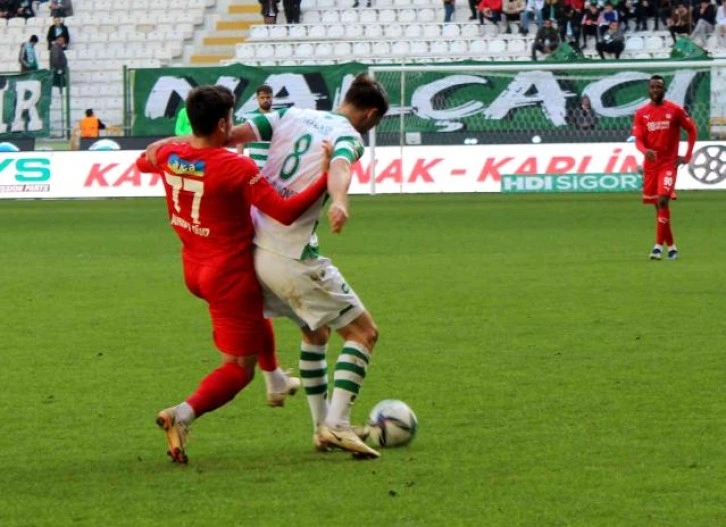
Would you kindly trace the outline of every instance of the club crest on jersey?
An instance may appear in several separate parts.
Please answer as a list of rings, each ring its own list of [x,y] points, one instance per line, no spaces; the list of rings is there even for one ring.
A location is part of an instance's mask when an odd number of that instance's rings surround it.
[[[205,165],[204,161],[188,161],[181,158],[176,154],[172,154],[169,158],[167,162],[170,171],[178,175],[190,175],[200,177],[204,176]]]

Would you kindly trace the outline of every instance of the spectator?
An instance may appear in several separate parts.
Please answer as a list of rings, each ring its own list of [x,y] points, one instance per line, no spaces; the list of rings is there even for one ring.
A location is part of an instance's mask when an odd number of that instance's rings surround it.
[[[647,31],[647,21],[650,5],[649,0],[627,0],[631,3],[633,12],[632,16],[635,18],[635,31]]]
[[[622,29],[625,32],[630,30],[630,20],[635,19],[636,17],[636,8],[637,0],[620,0],[617,4],[616,10],[618,14],[618,17],[621,23]]]
[[[562,0],[545,0],[545,4],[543,10],[543,18],[553,20],[551,21],[556,21],[559,17],[562,6]]]
[[[578,105],[569,113],[568,120],[570,124],[580,130],[588,131],[593,129],[597,126],[598,119],[596,114],[592,108],[589,96],[585,95],[581,97]]]
[[[38,41],[37,35],[32,35],[28,41],[21,44],[19,59],[21,73],[22,72],[38,70],[38,61],[35,46]]]
[[[94,114],[93,109],[85,109],[85,117],[81,119],[79,123],[80,135],[81,138],[98,138],[100,130],[106,129],[106,125],[97,117]]]
[[[455,0],[443,0],[444,14],[444,23],[451,23],[455,8]]]
[[[477,5],[478,4],[477,0],[468,0],[468,4],[471,12],[471,16],[469,18],[470,21],[476,20],[478,18],[478,14]]]
[[[49,9],[50,7],[50,13],[53,18],[57,17],[62,18],[68,17],[73,15],[72,0],[50,0]]]
[[[360,0],[355,0],[353,5],[351,6],[354,8],[358,8],[360,4],[359,1]],[[371,6],[371,0],[367,0],[366,5],[366,7],[370,8]]]
[[[700,5],[695,11],[695,20],[696,20],[694,29],[690,36],[692,40],[697,41],[703,46],[706,47],[706,40],[709,35],[714,32],[716,24],[716,6],[710,3],[709,0],[700,0]]]
[[[0,0],[0,17],[8,19],[14,17],[14,0]]]
[[[603,59],[605,59],[604,53],[614,54],[616,59],[619,59],[625,47],[625,39],[617,21],[610,22],[610,26],[607,32],[601,37],[601,41],[596,44],[596,49],[599,55]]]
[[[654,28],[657,32],[659,28],[659,22],[661,22],[666,28],[668,24],[668,20],[671,16],[675,7],[675,0],[650,0],[653,1],[654,22]]]
[[[541,28],[543,24],[543,20],[544,0],[527,0],[525,8],[522,14],[520,28],[520,34],[527,35],[529,31],[529,25],[533,18],[538,28]]]
[[[479,17],[480,24],[484,24],[486,20],[496,25],[500,22],[501,18],[502,4],[502,0],[481,0],[478,5]]]
[[[558,29],[560,34],[560,38],[563,42],[568,41],[573,48],[580,49],[579,45],[581,30],[581,22],[583,15],[583,3],[579,0],[565,0],[558,18]]]
[[[278,0],[258,0],[261,5],[261,12],[265,24],[277,24],[277,16],[279,11]]]
[[[66,46],[64,37],[60,36],[54,41],[50,51],[50,67],[53,74],[52,85],[59,88],[60,92],[62,93],[66,84],[68,65],[67,59],[64,51]]]
[[[587,37],[594,37],[596,44],[599,40],[598,27],[598,23],[600,16],[600,10],[594,0],[591,4],[586,4],[586,9],[582,19],[581,29],[583,41],[582,49],[587,48]]]
[[[502,5],[503,20],[504,20],[506,33],[511,33],[510,22],[520,20],[526,5],[526,0],[503,0]]]
[[[282,0],[284,12],[287,24],[300,24],[301,8],[301,0]]]
[[[70,42],[70,37],[69,32],[67,26],[63,22],[61,18],[57,17],[53,19],[53,23],[48,30],[47,37],[46,37],[48,44],[48,50],[51,50],[53,42],[55,42],[59,37],[63,37],[65,42],[63,50],[67,49],[68,45]]]
[[[545,54],[548,54],[552,52],[560,45],[559,32],[554,28],[550,19],[545,19],[542,26],[538,31],[531,49],[531,57],[533,61],[537,60],[536,52],[538,51]]]
[[[716,23],[715,30],[717,37],[718,46],[726,48],[726,5],[723,1],[718,8],[716,14]]]
[[[619,17],[617,11],[614,10],[613,5],[609,2],[607,2],[604,7],[600,14],[598,21],[599,35],[601,37],[609,30],[611,22],[619,22]]]
[[[679,3],[672,13],[670,17],[667,21],[668,29],[673,39],[674,43],[677,41],[676,34],[689,34],[691,31],[691,9],[684,3]]]
[[[35,17],[32,2],[31,0],[17,0],[16,3],[17,8],[16,12],[16,16],[24,18],[27,20],[29,18]]]

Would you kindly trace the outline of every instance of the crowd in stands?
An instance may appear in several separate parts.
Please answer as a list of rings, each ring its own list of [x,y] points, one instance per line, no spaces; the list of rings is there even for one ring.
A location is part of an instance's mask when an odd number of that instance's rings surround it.
[[[625,33],[664,29],[669,31],[675,44],[679,35],[689,36],[702,46],[706,46],[707,38],[712,34],[717,35],[718,46],[726,49],[726,9],[722,3],[726,0],[595,0],[591,1],[581,0],[468,0],[469,21],[478,21],[481,25],[492,24],[505,34],[517,31],[523,36],[534,34],[531,57],[536,58],[537,52],[548,53],[557,48],[561,42],[567,42],[578,52],[594,44],[596,52],[604,59],[606,54],[618,59],[625,48]],[[281,0],[285,18],[284,23],[296,24],[301,22],[300,0]],[[265,24],[277,24],[280,0],[259,0]],[[453,21],[457,0],[443,0],[444,24]],[[371,0],[353,0],[351,7],[371,7]]]
[[[0,18],[4,18],[9,19],[17,17],[28,19],[36,16],[39,4],[48,2],[50,11],[52,17],[65,17],[73,15],[73,11],[72,0],[0,0]]]

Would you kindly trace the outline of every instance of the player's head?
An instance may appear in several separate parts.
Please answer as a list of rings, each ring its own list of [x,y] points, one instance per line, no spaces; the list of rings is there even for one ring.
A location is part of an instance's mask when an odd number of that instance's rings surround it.
[[[187,112],[194,136],[218,140],[222,143],[227,142],[232,126],[232,115],[235,99],[233,94],[227,87],[214,85],[206,85],[193,88],[189,93],[186,102]]]
[[[663,77],[659,75],[654,75],[649,78],[648,90],[649,96],[651,101],[657,104],[661,103],[663,101],[665,93],[665,81]]]
[[[271,87],[266,84],[261,84],[256,90],[256,96],[258,104],[259,109],[263,112],[269,112],[272,106],[273,98],[273,92]]]
[[[358,75],[351,84],[345,96],[341,109],[350,120],[355,129],[360,133],[366,133],[378,124],[389,108],[389,102],[387,94],[382,85],[364,73]]]

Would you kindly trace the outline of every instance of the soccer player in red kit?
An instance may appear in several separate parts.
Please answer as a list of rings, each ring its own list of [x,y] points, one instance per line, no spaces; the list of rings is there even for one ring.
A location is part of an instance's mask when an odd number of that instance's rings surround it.
[[[643,167],[643,203],[655,204],[657,215],[656,243],[649,256],[651,260],[661,260],[663,251],[663,244],[667,244],[669,261],[677,259],[678,255],[671,228],[669,202],[675,188],[678,166],[690,162],[697,135],[697,130],[692,120],[681,106],[664,99],[666,87],[663,77],[655,75],[650,78],[648,87],[650,102],[636,111],[633,124],[633,135],[636,141],[636,146],[645,156]],[[685,156],[678,156],[681,129],[685,129],[688,135],[688,148]]]
[[[285,224],[290,224],[327,190],[327,178],[323,176],[301,192],[285,200],[262,176],[253,161],[223,148],[230,136],[234,98],[232,91],[220,86],[200,86],[189,92],[186,107],[194,134],[190,143],[167,143],[158,150],[154,165],[142,155],[136,163],[142,172],[162,173],[170,222],[181,241],[185,284],[191,292],[208,303],[213,329],[213,339],[222,356],[222,365],[204,378],[196,391],[181,404],[161,411],[156,422],[166,433],[169,455],[175,463],[186,463],[185,442],[189,426],[194,419],[229,402],[251,381],[257,360],[274,358],[274,338],[270,322],[263,317],[263,296],[255,273],[252,249],[254,231],[250,211],[251,204]]]

